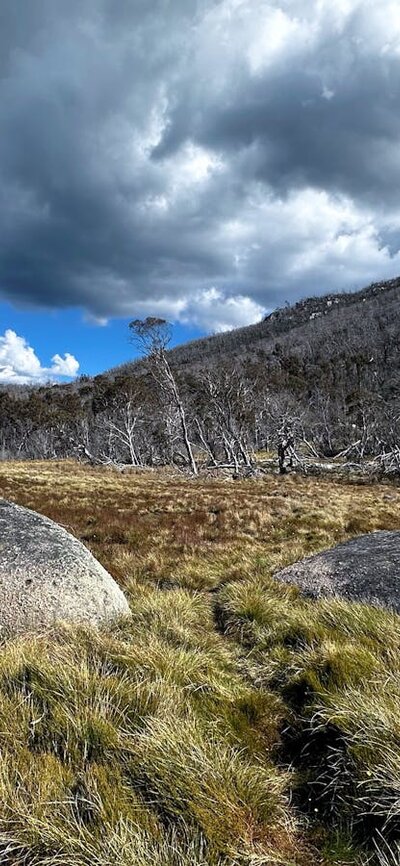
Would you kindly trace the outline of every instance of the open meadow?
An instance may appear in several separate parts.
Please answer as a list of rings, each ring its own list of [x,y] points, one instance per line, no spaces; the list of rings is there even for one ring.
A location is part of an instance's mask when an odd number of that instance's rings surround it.
[[[388,611],[338,600],[302,600],[295,589],[272,581],[275,569],[359,534],[378,529],[400,529],[400,489],[394,485],[358,483],[290,475],[238,481],[209,478],[192,480],[159,470],[124,474],[65,462],[5,462],[0,464],[0,495],[53,518],[82,540],[119,583],[129,600],[133,617],[104,632],[61,625],[53,634],[14,639],[2,644],[0,655],[0,863],[30,866],[265,866],[272,864],[304,866],[374,863],[387,866],[399,864],[400,816],[400,617]]]

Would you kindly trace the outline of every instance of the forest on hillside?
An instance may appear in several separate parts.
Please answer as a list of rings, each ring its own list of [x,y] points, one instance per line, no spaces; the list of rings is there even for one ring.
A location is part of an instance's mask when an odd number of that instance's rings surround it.
[[[45,385],[33,388],[4,386],[0,393],[0,452],[2,459],[48,459],[82,456],[95,462],[152,466],[171,464],[196,471],[198,466],[251,467],[259,451],[274,452],[287,448],[327,459],[345,452],[349,459],[390,458],[390,465],[400,468],[400,280],[392,280],[353,294],[312,298],[277,311],[259,324],[202,340],[168,351],[168,335],[163,325],[162,346],[158,345],[154,330],[146,344],[142,344],[144,359],[92,378],[84,376],[69,385]]]

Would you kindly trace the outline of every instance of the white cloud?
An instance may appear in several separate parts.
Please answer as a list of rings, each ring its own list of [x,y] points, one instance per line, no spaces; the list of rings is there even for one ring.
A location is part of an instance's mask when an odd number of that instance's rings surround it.
[[[2,337],[0,335],[0,384],[33,384],[64,377],[73,378],[78,373],[79,363],[73,355],[66,353],[63,358],[58,353],[53,356],[51,367],[43,367],[33,348],[27,342],[25,338],[18,335],[12,329],[7,329]]]
[[[64,358],[57,353],[52,358],[53,364],[49,371],[52,375],[66,377],[75,377],[79,368],[79,363],[73,355],[69,353],[65,353]]]
[[[248,51],[248,60],[252,73],[258,73],[277,62],[289,52],[298,51],[310,39],[310,31],[299,19],[291,18],[279,8],[267,7],[261,20],[261,25],[252,15],[251,19],[253,32]]]
[[[400,252],[393,253],[384,239],[391,234],[400,232],[400,212],[392,215],[390,220],[383,218],[379,220],[373,210],[358,206],[348,197],[305,188],[282,198],[272,195],[266,197],[263,190],[253,194],[242,208],[241,219],[221,225],[217,240],[219,246],[227,255],[234,249],[237,283],[230,282],[231,290],[244,294],[242,287],[245,283],[251,288],[251,301],[269,308],[281,304],[287,299],[323,292],[360,288],[375,280],[395,277],[400,271]],[[220,281],[221,290],[226,290],[227,284]]]
[[[249,297],[244,295],[228,296],[218,289],[213,287],[196,294],[192,299],[188,300],[180,314],[179,318],[182,323],[188,323],[209,332],[222,332],[234,328],[251,324],[260,320],[266,312],[264,308]]]

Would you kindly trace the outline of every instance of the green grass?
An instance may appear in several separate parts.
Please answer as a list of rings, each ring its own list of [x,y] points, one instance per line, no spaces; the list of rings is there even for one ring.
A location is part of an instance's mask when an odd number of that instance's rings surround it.
[[[282,698],[289,711],[281,754],[299,770],[299,797],[303,810],[309,804],[326,822],[351,829],[363,839],[396,838],[400,825],[400,619],[397,615],[364,605],[336,600],[309,602],[296,597],[290,589],[254,579],[226,586],[220,595],[218,613],[220,627],[243,647],[241,671],[258,689],[271,689]]]
[[[400,616],[367,606],[334,600],[315,602],[302,599],[296,590],[271,579],[274,568],[361,532],[379,528],[398,528],[400,492],[393,486],[353,484],[293,477],[240,482],[177,479],[165,472],[122,476],[111,471],[86,469],[70,462],[0,464],[1,494],[48,515],[82,538],[122,585],[128,597],[132,616],[104,632],[61,625],[51,633],[7,641],[0,647],[0,862],[10,866],[265,866],[398,865],[400,836]]]
[[[293,822],[288,811],[289,773],[277,769],[270,757],[271,743],[277,738],[278,699],[258,697],[236,672],[221,639],[215,636],[213,646],[202,646],[201,638],[190,650],[179,642],[173,629],[174,611],[170,628],[171,641],[153,633],[148,601],[143,612],[105,636],[87,629],[63,629],[53,636],[22,639],[5,644],[0,660],[0,826],[14,852],[14,863],[129,863],[117,850],[103,861],[105,845],[130,827],[140,834],[141,846],[181,846],[181,862],[203,862],[195,860],[195,840],[207,857],[204,862],[217,863],[223,855],[231,862],[267,862],[266,851],[282,847],[293,851]],[[267,721],[254,738],[248,735],[250,723],[256,726],[266,715]],[[193,859],[185,861],[187,846]],[[193,607],[202,615],[196,598]],[[175,863],[172,847],[168,857]]]

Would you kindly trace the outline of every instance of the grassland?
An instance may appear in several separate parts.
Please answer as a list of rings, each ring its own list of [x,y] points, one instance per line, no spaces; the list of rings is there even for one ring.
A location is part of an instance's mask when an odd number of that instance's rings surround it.
[[[3,644],[0,654],[0,863],[33,866],[244,866],[378,863],[382,866],[399,864],[400,810],[400,618],[390,612],[338,601],[305,602],[292,588],[276,584],[270,577],[277,566],[369,530],[400,528],[400,489],[387,485],[361,485],[290,476],[248,481],[189,480],[162,473],[122,474],[65,463],[1,463],[0,495],[53,517],[84,541],[121,584],[129,599],[133,616],[106,633],[60,626],[54,634],[30,636]]]

